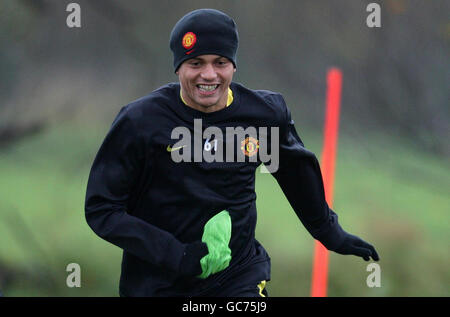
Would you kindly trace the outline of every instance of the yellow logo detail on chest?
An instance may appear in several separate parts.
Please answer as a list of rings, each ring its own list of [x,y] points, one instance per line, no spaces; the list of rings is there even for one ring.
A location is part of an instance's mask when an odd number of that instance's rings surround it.
[[[171,147],[173,146],[169,145],[168,145],[166,150],[169,152],[171,152],[179,150],[184,147],[186,146]]]
[[[253,156],[258,152],[259,146],[259,141],[256,139],[252,137],[246,137],[241,143],[241,149],[244,155],[245,155],[249,157]]]

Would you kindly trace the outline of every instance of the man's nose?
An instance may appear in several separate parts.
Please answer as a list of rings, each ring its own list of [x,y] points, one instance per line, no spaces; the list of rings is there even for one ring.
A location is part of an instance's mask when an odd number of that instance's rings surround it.
[[[207,80],[212,80],[216,79],[217,75],[217,74],[213,65],[211,64],[206,64],[203,69],[201,73],[201,75],[202,79]]]

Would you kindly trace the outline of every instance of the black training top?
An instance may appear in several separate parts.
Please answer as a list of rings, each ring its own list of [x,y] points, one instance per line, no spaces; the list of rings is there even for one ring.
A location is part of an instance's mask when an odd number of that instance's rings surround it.
[[[231,83],[234,100],[227,108],[211,113],[203,113],[187,106],[180,100],[180,83],[170,83],[122,108],[113,123],[97,154],[91,170],[87,188],[85,208],[87,222],[96,234],[124,250],[120,283],[120,294],[124,296],[187,296],[204,294],[211,286],[243,268],[260,263],[255,272],[255,281],[270,280],[270,264],[268,255],[255,239],[256,212],[255,171],[262,161],[254,143],[249,147],[245,147],[245,139],[241,140],[235,137],[235,153],[246,153],[244,162],[231,162],[227,159],[212,161],[173,162],[171,150],[182,151],[187,149],[176,146],[177,139],[170,138],[175,127],[184,127],[194,133],[194,119],[201,119],[203,130],[208,127],[218,127],[226,136],[226,128],[255,127],[258,134],[253,140],[268,138],[269,154],[279,150],[279,167],[273,174],[297,215],[311,235],[333,251],[343,242],[343,231],[337,222],[337,216],[326,204],[319,164],[314,154],[306,149],[296,132],[288,109],[281,95],[270,91],[248,89],[237,83]],[[228,268],[205,279],[196,277],[201,271],[198,261],[206,252],[191,257],[188,246],[201,240],[205,223],[222,210],[228,210],[232,223],[232,232],[229,246],[232,252],[232,259]],[[202,138],[200,151],[216,149],[233,139],[224,138],[217,144]],[[270,149],[273,130],[278,127],[279,147]],[[250,160],[254,156],[258,158],[256,162]]]

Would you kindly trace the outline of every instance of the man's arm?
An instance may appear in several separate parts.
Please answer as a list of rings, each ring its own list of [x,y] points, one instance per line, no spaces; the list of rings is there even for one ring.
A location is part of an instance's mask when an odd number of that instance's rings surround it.
[[[208,253],[206,244],[200,242],[192,244],[183,244],[170,233],[127,213],[130,194],[137,189],[136,185],[143,168],[146,148],[142,137],[127,114],[127,107],[123,107],[114,121],[95,158],[90,174],[87,187],[85,206],[85,214],[87,222],[91,228],[98,236],[132,254],[146,261],[158,266],[164,267],[181,275],[197,275],[201,273],[200,259]]]
[[[276,95],[271,97],[279,99],[274,101],[282,104],[285,113],[280,130],[279,160],[280,164],[278,171],[273,174],[298,217],[312,236],[319,241],[328,249],[341,254],[351,254],[363,257],[367,262],[371,256],[375,260],[380,259],[374,247],[361,239],[344,231],[339,224],[337,215],[328,205],[325,199],[324,189],[319,162],[314,154],[306,149],[296,131],[289,111],[280,95]]]

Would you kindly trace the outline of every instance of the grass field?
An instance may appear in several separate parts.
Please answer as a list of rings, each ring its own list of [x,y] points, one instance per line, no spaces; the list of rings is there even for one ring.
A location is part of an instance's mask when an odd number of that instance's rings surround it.
[[[0,288],[5,296],[117,296],[121,257],[121,250],[97,237],[86,224],[84,216],[84,198],[88,173],[96,152],[107,130],[108,126],[89,126],[68,125],[55,127],[6,149],[0,150],[0,230],[1,234],[0,263]],[[334,208],[344,229],[363,238],[375,246],[381,258],[381,288],[369,288],[366,284],[368,263],[356,257],[330,254],[329,284],[329,296],[450,296],[449,212],[450,200],[450,184],[449,161],[412,148],[405,140],[383,136],[371,136],[364,144],[342,136],[339,145],[334,198]],[[257,238],[266,248],[272,258],[272,280],[267,287],[271,296],[309,296],[312,263],[313,241],[299,221],[271,175],[257,173],[258,215]],[[66,265],[74,262],[81,265],[81,288],[67,288],[66,283]],[[321,143],[320,136],[301,132],[306,145],[320,157]]]

